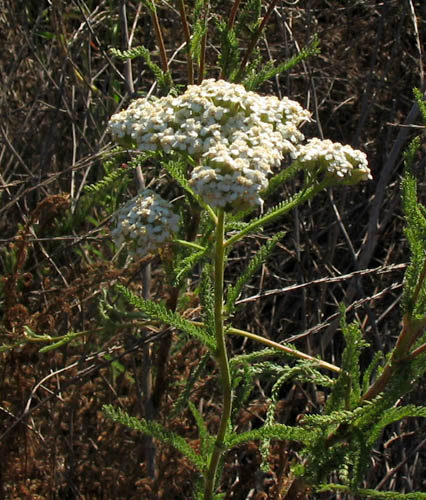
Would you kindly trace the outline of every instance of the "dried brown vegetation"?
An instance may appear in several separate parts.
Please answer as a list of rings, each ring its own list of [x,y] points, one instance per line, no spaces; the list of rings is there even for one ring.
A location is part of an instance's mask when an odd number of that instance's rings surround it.
[[[0,499],[187,499],[195,473],[176,451],[161,449],[157,457],[158,477],[149,478],[145,466],[143,437],[103,418],[101,404],[112,403],[140,416],[144,411],[138,381],[142,368],[142,341],[135,325],[110,328],[99,326],[98,298],[113,281],[140,283],[143,262],[119,268],[104,228],[109,215],[101,205],[89,208],[98,225],[71,217],[83,201],[83,187],[102,177],[101,153],[112,148],[104,134],[107,118],[126,100],[122,63],[112,59],[107,49],[122,46],[117,1],[4,1],[0,1],[0,227],[2,298],[1,344],[17,346],[1,353],[0,404]],[[296,53],[316,33],[320,38],[321,54],[272,82],[266,90],[299,100],[314,112],[313,133],[366,150],[375,181],[361,187],[331,191],[282,222],[287,233],[276,254],[247,293],[245,312],[236,317],[236,325],[277,340],[285,340],[310,353],[338,362],[342,346],[336,323],[338,304],[342,300],[364,328],[366,338],[376,350],[387,351],[398,330],[401,283],[407,256],[399,204],[399,182],[403,152],[418,123],[411,88],[424,86],[424,40],[426,8],[421,0],[279,2],[260,48],[265,55],[279,61]],[[389,426],[373,457],[366,485],[403,492],[425,491],[426,446],[424,422],[414,419],[403,425]],[[230,500],[279,498],[295,451],[294,444],[276,443],[271,460],[273,471],[269,476],[259,472],[260,454],[255,444],[234,451],[227,458],[223,480]],[[159,418],[198,444],[190,414],[180,412],[168,420],[181,383],[193,372],[203,354],[202,348],[192,343],[171,351],[166,368],[168,382],[156,409]],[[293,422],[305,412],[321,407],[323,393],[294,383],[282,397],[278,414],[279,422]],[[126,1],[132,45],[142,44],[156,52],[150,19],[139,1]],[[191,397],[210,415],[209,425],[215,427],[217,392],[213,362],[210,375],[197,382]],[[158,1],[167,49],[172,54],[184,40],[172,7]],[[41,342],[25,342],[26,326],[39,335],[61,336],[71,332],[88,332],[62,348],[40,354]],[[260,392],[240,418],[241,430],[257,426],[265,415],[265,396]],[[228,280],[237,275],[258,244],[255,238],[234,253]],[[153,77],[140,59],[132,63],[136,91],[148,91]],[[171,67],[178,81],[185,81],[184,53],[179,53]],[[419,193],[425,195],[425,154],[418,159]],[[153,260],[153,293],[163,298],[164,290]],[[422,402],[425,387],[418,387],[410,396],[411,403]],[[164,336],[150,330],[154,352]],[[237,352],[251,347],[236,339],[232,347]],[[265,296],[247,300],[263,291]]]

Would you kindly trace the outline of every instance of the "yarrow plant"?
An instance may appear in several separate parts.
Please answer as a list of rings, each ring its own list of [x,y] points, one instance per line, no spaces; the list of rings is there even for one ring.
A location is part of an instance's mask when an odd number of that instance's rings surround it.
[[[124,110],[109,112],[108,133],[117,145],[101,158],[106,177],[75,195],[74,165],[71,174],[72,208],[66,222],[74,228],[77,217],[103,228],[98,217],[90,219],[92,209],[111,222],[111,243],[107,236],[103,249],[112,260],[112,266],[94,266],[85,252],[85,268],[91,267],[90,279],[76,279],[67,292],[111,280],[111,285],[99,295],[99,321],[95,328],[53,336],[33,331],[25,322],[27,307],[17,302],[18,287],[25,291],[33,273],[23,273],[27,250],[31,245],[50,259],[41,239],[33,237],[42,207],[48,203],[56,217],[57,201],[46,198],[31,214],[6,257],[11,271],[3,285],[8,321],[19,316],[19,328],[6,333],[17,342],[0,348],[0,352],[30,343],[42,343],[40,354],[86,338],[91,334],[114,339],[114,345],[87,357],[91,367],[76,371],[77,380],[106,365],[117,373],[127,369],[119,361],[123,353],[134,352],[134,377],[127,377],[126,388],[134,384],[138,402],[131,411],[140,411],[140,419],[122,408],[128,398],[121,399],[120,409],[105,404],[104,415],[146,435],[135,456],[143,455],[143,480],[137,485],[150,492],[144,498],[173,498],[164,488],[159,472],[167,479],[189,463],[195,491],[185,491],[182,496],[196,500],[255,498],[246,492],[243,477],[249,477],[241,460],[229,466],[230,450],[257,440],[263,470],[270,468],[276,481],[268,494],[277,500],[307,500],[328,491],[340,499],[359,498],[426,500],[426,493],[381,492],[384,477],[375,490],[363,488],[375,446],[387,426],[408,417],[426,417],[426,407],[404,404],[404,398],[426,372],[426,208],[418,202],[414,166],[421,138],[414,139],[405,155],[401,197],[406,222],[405,235],[410,249],[401,302],[402,327],[393,348],[385,355],[377,351],[368,364],[364,351],[368,346],[359,323],[347,323],[344,306],[340,311],[344,350],[333,344],[339,365],[299,350],[267,330],[269,320],[260,326],[265,336],[235,327],[245,291],[286,233],[273,231],[289,213],[330,187],[351,186],[372,180],[366,154],[348,145],[314,137],[305,138],[304,130],[313,128],[311,113],[295,100],[262,94],[268,83],[301,61],[319,52],[316,38],[289,60],[277,64],[270,57],[265,64],[257,45],[271,16],[285,11],[284,3],[278,10],[278,0],[233,0],[227,20],[222,20],[227,2],[219,2],[221,13],[212,13],[213,2],[194,0],[189,21],[184,0],[161,5],[179,14],[185,41],[172,57],[185,49],[186,81],[179,58],[179,86],[175,83],[162,35],[155,0],[135,2],[148,9],[155,30],[160,66],[156,65],[146,47],[129,48],[125,1],[118,2],[124,49],[109,52],[124,61],[123,79],[127,93],[123,101],[113,78],[111,106],[137,96]],[[314,406],[309,402],[301,414],[286,396],[286,423],[277,423],[279,401],[289,386],[301,388],[300,393],[321,395]],[[144,98],[133,83],[131,59],[143,57],[143,71],[153,72],[156,81]],[[48,377],[35,385],[21,417],[6,409],[1,408],[13,421],[7,433],[57,393],[53,391],[40,403],[30,404]],[[184,356],[188,353],[193,369],[185,378],[171,387],[166,383],[180,370],[167,361],[171,355]],[[158,443],[173,447],[187,459],[164,475],[168,452],[155,454]],[[260,393],[266,416],[248,420],[246,408]],[[47,302],[43,312],[31,315],[36,324],[50,323],[51,309]],[[251,237],[249,263],[240,258],[244,237]],[[218,56],[213,66],[206,68],[206,52],[211,46]],[[426,126],[426,102],[418,91],[415,96]],[[155,266],[155,299],[151,299],[150,265]],[[53,285],[48,269],[39,273],[44,283]],[[63,377],[75,362],[51,374]],[[117,348],[115,340],[124,330],[128,336]],[[98,251],[98,237],[89,255],[106,255]],[[133,197],[119,206],[118,200],[131,191]],[[72,314],[86,326],[86,314]],[[248,34],[250,39],[240,49],[239,40]],[[231,268],[237,254],[241,269]],[[126,273],[116,272],[119,265],[129,266]],[[276,440],[284,451],[278,461]],[[68,197],[61,196],[60,208],[68,204]],[[285,266],[276,265],[278,280]],[[135,170],[139,192],[132,185]],[[243,337],[244,342],[233,343],[233,336]],[[67,282],[55,264],[55,273]],[[253,321],[257,326],[266,316],[262,316]],[[75,253],[82,252],[79,238]],[[90,93],[99,90],[90,82]],[[255,238],[266,227],[269,232]],[[57,288],[47,285],[46,293]],[[260,294],[247,300],[260,300]]]
[[[130,291],[124,291],[129,301],[154,319],[176,326],[203,341],[210,350],[218,365],[223,393],[223,405],[219,428],[215,437],[209,438],[210,446],[205,445],[205,456],[199,456],[178,437],[160,429],[148,421],[135,421],[110,407],[105,410],[112,417],[175,446],[198,466],[204,478],[202,498],[206,500],[214,498],[219,466],[225,450],[248,439],[277,437],[300,440],[310,446],[327,446],[325,432],[316,435],[312,431],[308,439],[305,430],[289,428],[268,422],[262,431],[238,437],[232,435],[233,382],[225,338],[226,332],[235,333],[257,340],[302,360],[311,362],[313,367],[324,368],[339,374],[343,371],[338,367],[250,333],[232,329],[225,321],[235,307],[230,297],[236,299],[243,284],[258,267],[254,264],[236,287],[228,292],[228,301],[224,302],[224,270],[227,256],[233,244],[255,229],[272,222],[299,204],[310,199],[327,186],[342,184],[351,184],[372,179],[365,153],[342,144],[311,137],[306,143],[301,127],[311,120],[310,113],[298,103],[287,98],[260,95],[239,85],[209,78],[198,85],[190,85],[182,95],[150,99],[137,99],[125,110],[113,115],[109,123],[109,131],[116,141],[137,151],[155,153],[163,161],[168,158],[180,158],[186,177],[175,176],[175,180],[201,204],[199,209],[205,209],[213,225],[210,252],[212,256],[212,305],[208,313],[211,322],[186,324],[150,303],[139,299]],[[170,244],[175,234],[174,245],[192,248],[195,253],[187,258],[192,266],[206,254],[209,244],[202,234],[199,242],[186,242],[178,239],[179,217],[172,212],[172,206],[151,190],[144,190],[117,212],[118,225],[111,233],[117,245],[125,245],[129,253],[136,258],[159,250]],[[237,214],[242,210],[251,209],[262,203],[262,194],[268,193],[270,178],[274,185],[286,171],[295,174],[299,171],[305,174],[304,188],[294,198],[271,209],[261,217],[246,225],[230,238],[226,240],[226,213]],[[304,472],[305,477],[318,481],[322,478],[313,472]],[[264,259],[273,247],[273,242],[264,252]]]
[[[114,53],[125,60],[140,55],[154,72],[160,87],[172,92],[163,97],[136,98],[129,106],[111,117],[107,129],[118,144],[136,154],[147,154],[161,172],[171,177],[170,191],[181,191],[172,204],[151,190],[143,190],[115,214],[116,227],[111,231],[114,241],[136,259],[151,253],[160,253],[172,289],[171,298],[165,305],[135,294],[133,289],[117,286],[117,292],[138,310],[145,323],[162,323],[200,341],[217,366],[222,402],[217,426],[212,434],[202,412],[189,399],[198,371],[190,377],[176,407],[186,402],[198,428],[199,440],[196,450],[182,437],[149,417],[137,418],[108,405],[103,408],[108,417],[178,449],[200,473],[192,498],[210,500],[225,497],[220,480],[226,453],[232,448],[252,440],[262,440],[261,450],[267,450],[271,439],[300,442],[301,461],[292,469],[283,500],[307,499],[315,491],[345,491],[353,494],[386,498],[359,487],[374,444],[383,428],[391,422],[407,416],[426,416],[426,409],[417,407],[393,408],[397,400],[409,390],[410,383],[424,373],[426,315],[415,306],[425,301],[425,268],[417,247],[407,286],[404,329],[394,350],[379,370],[376,356],[361,380],[359,360],[365,345],[359,325],[345,323],[344,312],[341,327],[347,344],[342,356],[342,366],[337,366],[280,343],[232,326],[237,301],[245,285],[269,256],[283,233],[278,233],[263,245],[233,285],[225,286],[224,275],[228,256],[234,245],[249,234],[273,223],[330,186],[351,185],[372,179],[365,153],[346,145],[316,138],[305,139],[301,128],[312,119],[310,112],[288,97],[265,96],[254,91],[255,87],[292,66],[267,64],[256,73],[256,64],[248,64],[249,57],[274,7],[273,1],[261,23],[253,24],[253,41],[241,59],[233,27],[239,1],[234,4],[228,24],[217,24],[222,37],[222,52],[219,58],[220,79],[204,79],[205,53],[190,39],[184,3],[178,2],[187,42],[188,85],[181,95],[173,86],[162,39],[158,37],[162,68],[155,66],[145,48]],[[282,386],[293,378],[322,385],[330,392],[322,414],[305,416],[299,426],[274,423],[274,413]],[[273,374],[270,405],[263,427],[246,432],[236,432],[236,415],[251,392],[254,379],[263,373]],[[178,309],[179,295],[193,271],[197,273],[201,318],[190,319]],[[297,176],[299,189],[292,197],[264,210],[255,218],[254,211],[285,183]],[[266,345],[265,349],[252,353],[229,356],[227,340],[232,335],[238,335]],[[407,181],[406,195],[411,227],[421,219],[412,183]],[[206,18],[198,17],[193,36],[205,47]],[[286,366],[268,359],[279,353],[294,360]],[[154,4],[149,3],[157,34],[160,30]],[[335,471],[343,483],[338,485],[327,482]],[[194,84],[193,66],[196,59],[199,71],[198,84]],[[160,383],[165,367],[156,366]],[[306,51],[291,64],[310,54]]]

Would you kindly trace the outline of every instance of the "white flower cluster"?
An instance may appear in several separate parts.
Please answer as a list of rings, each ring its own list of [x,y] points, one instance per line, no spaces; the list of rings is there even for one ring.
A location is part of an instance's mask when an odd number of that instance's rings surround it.
[[[344,145],[327,140],[323,140],[316,138],[312,138],[304,145],[299,147],[296,152],[292,153],[292,157],[302,164],[309,170],[316,171],[324,171],[330,176],[337,178],[337,180],[351,183],[372,178],[365,153],[354,149],[348,145]]]
[[[127,243],[127,248],[130,254],[136,257],[142,257],[162,246],[172,238],[172,234],[178,230],[179,220],[179,216],[172,211],[170,203],[165,200],[159,195],[151,190],[147,189],[141,191],[137,196],[129,201],[122,207],[118,211],[116,218],[117,224],[116,228],[112,230],[111,234],[117,247],[120,247],[123,243]]]
[[[296,153],[297,145],[305,138],[299,129],[302,124],[310,119],[310,113],[297,103],[285,97],[281,100],[274,96],[262,96],[246,90],[241,85],[207,79],[200,85],[190,85],[183,95],[176,97],[168,96],[157,100],[137,99],[127,109],[113,116],[109,124],[109,130],[114,138],[133,145],[142,152],[160,150],[164,152],[181,151],[191,155],[199,166],[193,170],[189,181],[195,192],[211,205],[218,207],[235,207],[260,203],[259,192],[266,187],[268,175],[272,167],[280,165],[285,153]]]

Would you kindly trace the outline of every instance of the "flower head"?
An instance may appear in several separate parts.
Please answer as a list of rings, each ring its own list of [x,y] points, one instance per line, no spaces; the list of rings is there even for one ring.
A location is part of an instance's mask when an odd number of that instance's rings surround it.
[[[367,180],[372,178],[365,153],[354,149],[348,145],[344,145],[327,140],[321,140],[317,138],[313,138],[308,141],[306,145],[301,146],[291,155],[309,171],[323,172],[330,177],[334,177],[337,181],[351,184],[363,180]]]
[[[142,257],[154,251],[163,246],[172,239],[173,234],[178,230],[179,222],[179,216],[173,212],[170,203],[165,200],[159,195],[151,190],[147,189],[142,191],[118,210],[116,217],[116,227],[112,230],[111,234],[115,243],[118,247],[127,242],[127,247],[130,254],[136,257]]]
[[[248,91],[241,85],[207,79],[199,85],[190,85],[183,95],[176,97],[169,96],[154,100],[138,99],[131,104],[128,109],[113,116],[109,124],[109,130],[115,139],[133,144],[140,151],[153,151],[160,150],[166,153],[177,151],[190,155],[198,165],[192,172],[189,181],[195,192],[213,206],[224,207],[242,206],[260,203],[259,191],[267,186],[267,177],[272,168],[280,164],[285,154],[294,152],[298,143],[305,138],[299,129],[311,116],[300,104],[287,98],[281,100],[273,96],[264,96]]]

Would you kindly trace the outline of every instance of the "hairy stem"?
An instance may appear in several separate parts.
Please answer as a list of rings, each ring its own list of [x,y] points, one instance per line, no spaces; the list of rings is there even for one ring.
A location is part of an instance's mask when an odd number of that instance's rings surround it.
[[[223,408],[219,428],[210,460],[205,480],[204,500],[212,500],[215,486],[215,481],[219,462],[224,450],[224,441],[230,418],[232,409],[232,399],[231,378],[228,357],[225,340],[223,320],[223,302],[224,280],[224,261],[225,257],[224,248],[224,229],[225,215],[223,211],[219,212],[216,230],[216,237],[214,277],[214,283],[215,303],[214,308],[215,326],[216,348],[216,358],[219,368],[220,378],[223,394]]]

